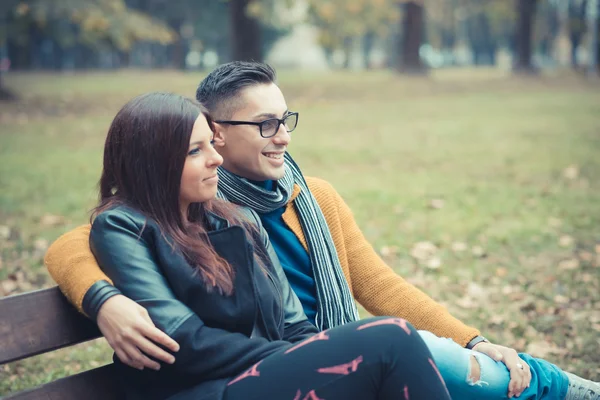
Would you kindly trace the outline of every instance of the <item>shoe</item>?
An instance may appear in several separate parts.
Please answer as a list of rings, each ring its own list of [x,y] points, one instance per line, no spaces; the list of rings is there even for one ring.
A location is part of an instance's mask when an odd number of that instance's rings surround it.
[[[568,390],[566,395],[565,400],[600,400],[600,383],[584,379],[571,373],[565,372],[569,380]]]

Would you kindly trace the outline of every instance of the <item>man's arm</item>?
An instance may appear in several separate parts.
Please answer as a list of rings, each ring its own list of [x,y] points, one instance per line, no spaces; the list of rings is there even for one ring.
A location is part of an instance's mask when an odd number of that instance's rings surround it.
[[[46,254],[44,262],[50,274],[70,302],[81,312],[95,320],[100,330],[121,361],[129,366],[140,369],[146,368],[157,369],[161,366],[146,356],[146,354],[166,363],[174,363],[174,357],[155,344],[157,343],[176,353],[180,348],[176,342],[155,326],[145,309],[133,301],[124,296],[112,285],[112,281],[100,268],[89,246],[89,240],[91,225],[83,225],[63,235],[52,244]]]
[[[447,337],[464,347],[479,334],[478,330],[468,326],[450,314],[446,309],[420,290],[395,273],[377,254],[365,238],[355,221],[350,209],[333,187],[329,185],[334,196],[341,223],[350,271],[351,280],[355,298],[370,312],[375,315],[388,315],[402,317],[410,322],[418,329],[427,330],[440,337]],[[520,395],[530,383],[531,375],[528,365],[518,357],[517,352],[513,349],[490,343],[482,343],[476,345],[473,350],[486,354],[496,361],[502,361],[510,371],[511,379],[508,390],[509,395]]]
[[[153,237],[147,238],[142,233],[142,225],[128,214],[116,209],[101,213],[94,221],[90,238],[90,246],[103,269],[110,276],[125,295],[144,306],[152,319],[160,328],[175,338],[182,345],[175,364],[164,366],[166,372],[171,373],[175,376],[185,375],[203,380],[219,379],[234,376],[276,351],[289,347],[289,343],[284,341],[270,341],[261,337],[250,338],[240,333],[207,326],[194,311],[176,297],[153,252]]]
[[[359,228],[349,207],[335,190],[331,188],[334,195],[341,224],[350,272],[350,276],[354,295],[358,302],[374,315],[387,315],[400,317],[406,319],[418,329],[427,330],[440,337],[447,337],[464,347],[469,341],[479,334],[478,330],[463,323],[449,313],[447,309],[394,272],[379,256],[366,239]]]
[[[80,312],[87,314],[83,307],[84,298],[89,289],[97,282],[100,287],[102,280],[112,286],[112,281],[102,272],[89,247],[89,238],[91,225],[87,224],[79,227],[59,237],[50,247],[45,255],[44,262],[51,276],[55,280],[66,297]],[[109,296],[103,300],[108,300]],[[114,294],[118,294],[117,290]]]

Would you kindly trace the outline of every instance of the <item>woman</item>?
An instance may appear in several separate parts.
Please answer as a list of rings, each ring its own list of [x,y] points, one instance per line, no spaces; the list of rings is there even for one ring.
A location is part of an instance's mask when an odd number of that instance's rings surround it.
[[[212,122],[201,107],[190,100],[171,94],[154,93],[136,97],[120,110],[109,129],[104,151],[104,164],[100,185],[100,202],[94,213],[90,245],[100,265],[121,292],[145,307],[155,324],[181,346],[173,365],[162,364],[160,371],[132,369],[115,359],[129,398],[232,399],[449,399],[447,391],[428,350],[413,328],[406,321],[396,318],[377,318],[361,321],[320,333],[308,322],[298,299],[290,287],[256,215],[252,212],[214,199],[218,181],[216,170],[223,160],[212,146]]]

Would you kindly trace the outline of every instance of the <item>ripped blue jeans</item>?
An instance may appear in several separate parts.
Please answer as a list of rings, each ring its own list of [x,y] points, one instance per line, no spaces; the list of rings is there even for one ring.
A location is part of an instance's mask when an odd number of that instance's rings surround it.
[[[418,331],[429,348],[451,395],[452,399],[457,400],[484,399],[507,399],[510,374],[504,363],[496,361],[484,354],[466,349],[447,338],[440,338],[427,331]],[[568,378],[560,368],[544,360],[538,359],[526,354],[520,353],[519,355],[530,367],[532,377],[530,385],[521,395],[519,399],[530,399],[564,400],[568,387]],[[471,375],[472,355],[480,366],[480,379],[475,381]]]

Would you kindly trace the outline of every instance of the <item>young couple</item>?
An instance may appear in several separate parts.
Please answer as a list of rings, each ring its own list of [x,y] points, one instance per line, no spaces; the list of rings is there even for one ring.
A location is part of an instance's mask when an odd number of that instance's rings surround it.
[[[305,176],[286,151],[299,114],[290,111],[275,81],[275,71],[262,63],[234,62],[219,66],[202,81],[195,96],[201,105],[176,95],[156,93],[140,96],[127,103],[115,117],[106,139],[99,203],[92,222],[60,237],[49,249],[45,261],[50,272],[72,304],[96,321],[114,351],[130,398],[293,399],[502,399],[516,396],[527,399],[600,400],[600,385],[566,373],[553,364],[487,341],[479,332],[451,316],[443,307],[393,272],[377,255],[359,230],[347,205],[326,181]],[[373,314],[382,316],[359,321],[354,298]]]

